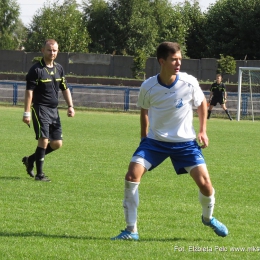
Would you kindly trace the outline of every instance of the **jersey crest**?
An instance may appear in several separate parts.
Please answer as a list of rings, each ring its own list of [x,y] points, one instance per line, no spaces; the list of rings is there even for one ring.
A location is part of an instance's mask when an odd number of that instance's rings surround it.
[[[176,105],[174,106],[177,108],[179,108],[183,106],[183,104],[182,100],[183,102],[182,98],[180,99],[175,100]]]

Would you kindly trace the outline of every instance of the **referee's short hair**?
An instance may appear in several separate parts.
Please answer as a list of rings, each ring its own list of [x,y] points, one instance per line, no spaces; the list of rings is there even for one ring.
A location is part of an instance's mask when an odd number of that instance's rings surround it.
[[[52,39],[46,39],[44,42],[42,47],[44,48],[45,47],[47,43],[52,44],[58,44],[56,40]]]

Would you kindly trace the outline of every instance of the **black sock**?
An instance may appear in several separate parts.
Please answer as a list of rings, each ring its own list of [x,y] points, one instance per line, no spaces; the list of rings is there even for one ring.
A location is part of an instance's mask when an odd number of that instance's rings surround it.
[[[211,114],[211,112],[212,111],[208,110],[208,115],[207,119],[209,119]]]
[[[28,157],[28,161],[30,165],[31,163],[33,165],[36,159],[35,158],[35,153],[31,155]],[[54,151],[55,150],[51,148],[50,144],[49,143],[46,149],[45,154],[46,155]]]
[[[42,169],[43,169],[44,160],[45,156],[45,151],[47,151],[43,148],[39,147],[36,148],[35,156],[35,160],[36,164],[37,174],[41,174],[43,173]]]
[[[231,115],[230,115],[228,110],[226,108],[225,113],[228,115],[229,119],[231,119]]]
[[[54,151],[55,150],[51,148],[50,144],[49,143],[46,149],[45,154],[46,155]]]

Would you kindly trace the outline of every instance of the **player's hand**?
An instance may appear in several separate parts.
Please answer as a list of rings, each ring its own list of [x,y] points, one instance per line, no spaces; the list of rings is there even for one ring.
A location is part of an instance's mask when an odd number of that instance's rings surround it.
[[[74,117],[75,113],[74,108],[72,107],[68,107],[67,114],[68,117]]]
[[[203,149],[208,147],[209,143],[208,137],[206,133],[199,133],[198,136],[198,141],[200,145],[201,143],[200,147]]]

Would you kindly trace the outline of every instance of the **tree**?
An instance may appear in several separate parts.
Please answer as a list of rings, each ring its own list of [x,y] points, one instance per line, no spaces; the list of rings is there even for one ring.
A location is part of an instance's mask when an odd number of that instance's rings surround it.
[[[88,52],[88,44],[90,43],[90,39],[86,28],[83,23],[82,14],[78,9],[78,5],[76,0],[65,0],[62,5],[58,2],[53,3],[47,2],[45,3],[43,8],[40,8],[36,15],[34,15],[32,23],[28,26],[28,38],[25,44],[26,51],[39,51],[43,42],[48,38],[54,38],[59,44],[59,50],[62,52]]]
[[[18,48],[19,50],[23,50],[24,48],[24,43],[26,40],[27,36],[27,32],[26,28],[23,23],[21,19],[19,19],[17,25],[17,26],[14,31],[13,34],[16,39]]]
[[[89,45],[89,51],[93,53],[104,53],[108,54],[114,52],[114,44],[113,29],[112,16],[110,15],[110,11],[108,3],[104,0],[91,0],[87,1],[83,1],[83,15],[84,23],[89,33],[90,37],[92,41]]]
[[[132,69],[133,77],[139,79],[137,78],[144,79],[145,79],[145,70],[146,66],[147,56],[145,52],[146,51],[140,50],[136,50],[136,52],[134,56]]]
[[[206,22],[204,28],[204,36],[206,41],[204,57],[219,58],[220,52],[224,55],[229,55],[233,57],[237,60],[243,60],[246,55],[248,59],[260,59],[260,51],[259,47],[260,43],[260,36],[259,32],[260,20],[260,6],[259,1],[253,0],[218,0],[213,7],[212,5],[206,14]]]
[[[217,73],[224,75],[228,74],[233,75],[236,73],[236,62],[233,57],[229,56],[226,56],[226,57],[222,54],[220,54],[220,59],[218,61],[218,68]]]
[[[174,6],[167,0],[155,0],[151,3],[153,7],[153,16],[155,17],[158,30],[157,44],[162,43],[160,42],[167,41],[178,42],[182,47],[182,52],[185,57],[186,50],[186,44],[185,44],[187,33],[187,28],[182,18],[182,10],[179,4]]]
[[[186,44],[186,53],[189,58],[197,59],[201,59],[203,51],[205,51],[204,47],[205,45],[205,40],[203,34],[203,25],[205,22],[205,17],[201,11],[199,4],[199,1],[195,0],[193,2],[193,4],[186,0],[184,3],[179,5],[179,10],[181,14],[182,22],[183,26],[185,26],[186,30],[185,42]]]
[[[155,48],[158,28],[155,20],[152,14],[152,9],[149,0],[112,0],[109,2],[110,14],[113,19],[113,32],[110,32],[113,34],[115,51],[117,54],[130,55],[134,55],[137,50],[141,50],[147,55],[153,53]]]
[[[19,23],[19,19],[20,11],[19,6],[15,0],[0,0],[0,49],[13,50],[18,49],[19,45],[19,40],[15,34],[13,33],[17,28]]]

